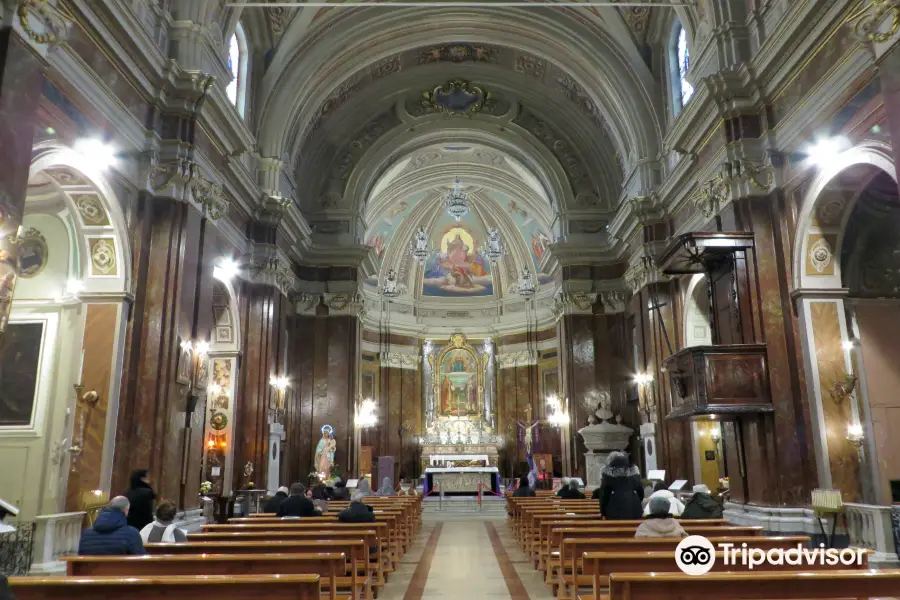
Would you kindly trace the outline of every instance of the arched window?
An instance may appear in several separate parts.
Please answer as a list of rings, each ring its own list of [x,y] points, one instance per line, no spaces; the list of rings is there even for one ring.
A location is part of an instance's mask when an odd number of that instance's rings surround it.
[[[686,78],[690,63],[686,31],[676,19],[673,29],[669,49],[669,60],[673,113],[677,116],[690,99],[694,91],[693,87]]]
[[[248,63],[248,47],[245,34],[242,26],[239,22],[234,33],[229,40],[227,64],[232,74],[232,80],[225,89],[229,99],[236,108],[239,114],[243,117],[245,113]]]

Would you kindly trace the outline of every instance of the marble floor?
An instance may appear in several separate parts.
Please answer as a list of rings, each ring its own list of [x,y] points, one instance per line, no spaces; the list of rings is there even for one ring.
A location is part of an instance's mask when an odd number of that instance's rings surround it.
[[[539,573],[532,568],[525,555],[516,545],[508,530],[505,515],[454,514],[426,513],[423,518],[423,525],[410,551],[405,555],[396,572],[391,575],[378,600],[485,599],[535,600],[549,600],[554,597]]]

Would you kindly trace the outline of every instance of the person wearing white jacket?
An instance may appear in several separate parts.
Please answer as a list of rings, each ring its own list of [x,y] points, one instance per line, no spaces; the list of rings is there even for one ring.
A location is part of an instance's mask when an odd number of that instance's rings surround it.
[[[684,504],[669,490],[664,489],[656,491],[650,496],[650,501],[654,498],[660,497],[668,499],[670,503],[670,514],[675,517],[680,516],[684,509]],[[643,511],[643,514],[646,518],[650,513],[650,504],[648,502]]]
[[[187,541],[186,534],[173,523],[176,515],[176,507],[174,503],[169,501],[163,501],[158,506],[156,512],[156,520],[143,528],[140,533],[143,543],[178,543]]]

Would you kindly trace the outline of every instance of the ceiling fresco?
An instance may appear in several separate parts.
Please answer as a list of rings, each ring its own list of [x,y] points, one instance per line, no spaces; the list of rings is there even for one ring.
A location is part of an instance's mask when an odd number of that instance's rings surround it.
[[[430,240],[432,251],[425,264],[422,282],[422,297],[473,297],[493,295],[493,282],[490,263],[478,251],[486,236],[485,229],[470,213],[458,222],[451,215],[443,214],[436,220],[431,232]]]

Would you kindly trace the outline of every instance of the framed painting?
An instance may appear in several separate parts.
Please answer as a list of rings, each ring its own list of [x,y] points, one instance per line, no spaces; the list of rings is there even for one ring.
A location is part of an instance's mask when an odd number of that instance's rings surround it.
[[[8,323],[2,338],[0,354],[0,426],[9,427],[27,427],[32,424],[37,398],[37,388],[45,324],[41,322],[29,322],[25,323]]]

